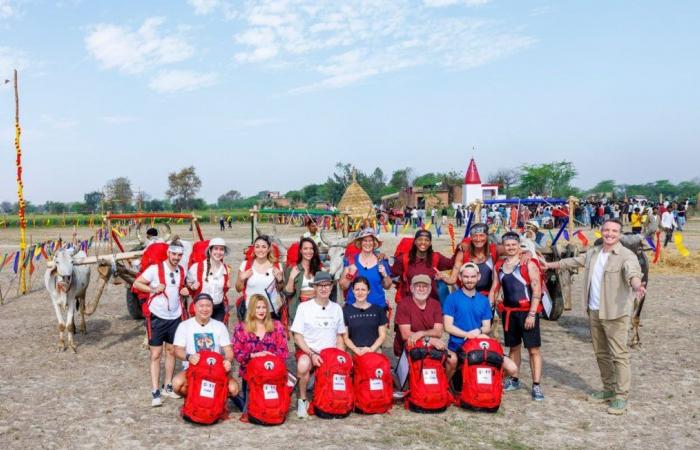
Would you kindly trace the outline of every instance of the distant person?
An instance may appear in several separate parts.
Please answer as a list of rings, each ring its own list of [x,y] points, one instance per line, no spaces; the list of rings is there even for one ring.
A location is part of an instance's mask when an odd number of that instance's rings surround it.
[[[224,216],[221,216],[219,219],[220,231],[225,231],[225,220]]]
[[[639,208],[635,207],[633,212],[630,218],[630,223],[632,230],[633,234],[641,234],[642,228],[642,215]]]
[[[446,207],[443,207],[441,211],[441,223],[443,226],[447,224],[447,218],[448,212]]]
[[[671,240],[674,229],[679,228],[675,218],[673,214],[674,209],[673,205],[669,205],[666,211],[662,214],[661,219],[661,227],[663,228],[665,235],[664,244],[665,248]]]

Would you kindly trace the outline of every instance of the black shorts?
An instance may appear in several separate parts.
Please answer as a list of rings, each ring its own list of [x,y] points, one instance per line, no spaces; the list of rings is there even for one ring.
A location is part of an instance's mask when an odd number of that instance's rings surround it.
[[[223,302],[218,304],[214,305],[212,314],[211,318],[217,320],[221,322],[223,322],[225,317],[225,313],[226,313],[224,304]]]
[[[160,346],[164,343],[173,344],[177,327],[181,322],[181,318],[170,320],[163,319],[155,315],[151,315],[150,319],[149,346]]]
[[[514,347],[523,344],[525,348],[535,348],[541,346],[540,327],[539,313],[535,318],[535,326],[529,330],[525,330],[525,323],[528,313],[527,311],[514,311],[510,313],[508,332],[505,328],[506,321],[505,312],[502,313],[501,317],[504,328],[504,343],[506,347]]]

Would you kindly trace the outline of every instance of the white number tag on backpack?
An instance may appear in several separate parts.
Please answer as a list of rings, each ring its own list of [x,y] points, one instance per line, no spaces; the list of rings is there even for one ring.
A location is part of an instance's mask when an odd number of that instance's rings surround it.
[[[477,368],[477,384],[492,384],[492,372],[490,368]]]
[[[202,380],[202,382],[199,395],[203,397],[214,399],[215,387],[215,383],[210,382],[206,380]]]
[[[423,380],[424,384],[429,385],[437,385],[438,383],[437,370],[435,369],[423,369],[422,374],[423,372]]]
[[[333,375],[333,390],[338,391],[345,391],[346,389],[346,381],[345,383],[346,377],[343,375],[342,375],[337,374]]]
[[[383,390],[384,386],[382,379],[370,379],[370,390],[373,391],[379,391]]]
[[[279,397],[276,385],[265,384],[263,385],[264,393],[264,398],[265,400],[269,400],[278,399]]]

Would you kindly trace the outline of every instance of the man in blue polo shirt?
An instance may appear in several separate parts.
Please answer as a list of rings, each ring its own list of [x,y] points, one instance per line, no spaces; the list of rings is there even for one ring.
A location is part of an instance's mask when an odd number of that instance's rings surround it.
[[[491,329],[492,309],[488,298],[475,289],[480,276],[479,268],[477,264],[470,262],[461,266],[459,273],[463,288],[448,295],[443,306],[444,329],[450,335],[448,343],[448,358],[446,366],[447,378],[451,380],[456,370],[458,364],[457,351],[462,346],[466,339],[473,339],[479,337],[486,338]],[[517,376],[517,367],[514,362],[506,357],[503,366],[505,372],[512,376]]]

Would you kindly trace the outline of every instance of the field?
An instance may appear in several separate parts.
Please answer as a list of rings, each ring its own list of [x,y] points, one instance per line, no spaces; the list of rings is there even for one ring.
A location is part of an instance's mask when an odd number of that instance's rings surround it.
[[[56,353],[57,329],[53,309],[43,285],[43,269],[34,274],[32,292],[17,298],[15,284],[9,287],[9,297],[0,309],[0,340],[3,344],[3,362],[0,366],[0,447],[5,448],[170,448],[175,447],[322,448],[609,448],[696,448],[700,435],[700,389],[697,382],[700,357],[693,349],[692,329],[700,320],[700,306],[696,293],[700,291],[700,277],[695,264],[685,268],[671,267],[668,262],[662,269],[654,265],[640,331],[643,345],[632,352],[633,381],[628,414],[616,418],[605,413],[605,407],[586,401],[587,393],[602,386],[591,347],[587,322],[580,298],[582,277],[576,277],[574,311],[567,311],[558,322],[543,322],[544,389],[546,400],[540,403],[531,402],[528,388],[506,394],[500,411],[494,415],[471,413],[453,407],[440,415],[417,415],[396,404],[390,415],[376,416],[352,415],[345,420],[327,421],[315,418],[300,422],[292,411],[286,424],[272,429],[241,423],[237,412],[227,421],[209,428],[187,425],[177,416],[182,400],[165,399],[163,408],[150,408],[147,353],[142,346],[144,331],[142,323],[127,317],[124,285],[108,285],[96,313],[87,320],[88,335],[77,335],[78,352]],[[242,258],[242,250],[249,242],[249,227],[239,223],[221,234],[233,249],[228,261],[236,268]],[[695,262],[700,252],[700,221],[692,220],[683,236]],[[71,236],[68,228],[43,228],[32,231],[34,241]],[[0,254],[16,249],[17,229],[0,229]],[[303,231],[300,227],[278,226],[278,232],[285,242],[291,242]],[[14,274],[7,267],[0,275],[0,287],[6,290]],[[383,234],[384,249],[393,250],[399,238]],[[449,240],[443,235],[434,245],[449,254]],[[218,226],[204,225],[206,237],[218,235]],[[530,387],[529,368],[521,371],[525,387]],[[82,227],[78,237],[87,240],[92,232]],[[175,230],[189,237],[184,225]],[[669,246],[669,259],[678,253]],[[265,224],[262,231],[271,232],[271,227]]]

